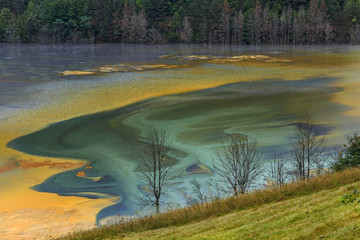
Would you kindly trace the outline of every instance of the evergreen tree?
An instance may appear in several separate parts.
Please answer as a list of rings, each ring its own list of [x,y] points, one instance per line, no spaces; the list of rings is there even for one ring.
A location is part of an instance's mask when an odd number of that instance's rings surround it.
[[[176,11],[173,16],[172,18],[171,25],[171,30],[169,38],[171,42],[177,42],[179,37],[179,35],[181,28],[182,24],[182,20],[180,15],[178,11]]]
[[[6,41],[8,36],[7,35],[7,31],[12,15],[12,14],[9,8],[2,8],[0,12],[0,41]]]
[[[0,0],[0,10],[6,8],[1,16],[11,22],[8,29],[11,35],[5,33],[3,20],[0,27],[0,41],[7,41],[5,35],[10,36],[13,42],[18,39],[22,42],[106,42],[143,43],[147,41],[154,42],[167,40],[173,42],[183,42],[235,44],[245,43],[258,44],[303,44],[342,43],[355,42],[360,16],[360,0],[278,0],[149,0],[12,0]]]

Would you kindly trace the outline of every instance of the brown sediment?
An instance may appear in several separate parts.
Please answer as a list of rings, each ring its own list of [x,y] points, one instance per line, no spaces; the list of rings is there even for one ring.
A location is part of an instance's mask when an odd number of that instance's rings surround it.
[[[76,176],[79,177],[86,177],[86,173],[84,171],[80,171],[78,172],[77,172]]]
[[[3,173],[13,170],[19,167],[19,166],[15,160],[11,160],[5,164],[4,165],[0,167],[0,174]]]
[[[10,159],[10,160],[0,167],[0,173],[4,173],[12,170],[19,169],[24,170],[32,168],[48,167],[52,169],[59,169],[63,170],[72,169],[78,168],[84,165],[86,163],[75,163],[70,161],[64,162],[55,162],[49,159],[42,162],[31,159],[26,160],[18,159]]]
[[[190,66],[185,64],[178,65],[156,64],[139,65],[125,64],[116,64],[112,65],[107,65],[96,68],[89,71],[67,71],[61,72],[58,74],[66,76],[75,75],[93,75],[99,73],[109,73],[120,72],[141,71],[148,70],[165,69],[169,69],[186,67]]]
[[[64,170],[78,168],[84,165],[86,163],[74,163],[69,161],[67,162],[53,162],[50,160],[45,160],[45,162],[38,162],[30,160],[31,161],[19,160],[18,160],[21,169],[25,169],[42,167],[46,167],[60,169]]]

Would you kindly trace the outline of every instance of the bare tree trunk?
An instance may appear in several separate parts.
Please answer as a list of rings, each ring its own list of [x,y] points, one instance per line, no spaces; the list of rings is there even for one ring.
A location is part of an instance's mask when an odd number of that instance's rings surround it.
[[[276,153],[272,162],[271,162],[269,167],[265,176],[265,178],[268,182],[271,187],[279,187],[283,185],[286,181],[286,176],[285,161],[282,159],[278,159],[276,155]]]
[[[309,179],[310,177],[311,166],[315,164],[318,159],[321,158],[325,150],[325,143],[326,145],[325,137],[321,137],[320,131],[317,125],[313,122],[308,119],[306,119],[303,123],[298,123],[294,137],[291,140],[291,144],[292,148],[291,153],[294,160],[296,172],[298,177],[300,180]]]
[[[192,39],[192,37],[193,31],[190,23],[187,16],[185,16],[183,21],[182,28],[181,33],[180,31],[180,36],[181,40],[182,40],[186,43],[190,43]]]
[[[237,13],[236,13],[233,19],[233,36],[232,43],[235,44],[241,44],[242,42],[243,23],[244,16],[243,15],[241,10]]]
[[[253,26],[254,24],[253,30],[255,34],[254,37],[254,41],[256,45],[261,44],[261,40],[262,24],[262,11],[263,13],[259,0],[258,2],[257,0],[256,5],[254,12],[254,21]]]
[[[220,19],[217,31],[218,33],[218,41],[222,43],[223,44],[229,44],[230,32],[230,9],[228,4],[226,0],[223,3],[223,5],[222,10],[220,15]]]
[[[171,158],[171,154],[169,144],[168,136],[165,131],[152,128],[146,137],[146,141],[144,151],[141,157],[142,161],[141,170],[138,175],[141,180],[148,186],[151,192],[147,192],[139,198],[140,204],[145,205],[152,205],[156,207],[156,212],[157,214],[160,210],[161,197],[169,184],[176,182],[180,176],[171,173],[172,170],[176,163],[175,159]]]
[[[204,204],[206,201],[206,197],[204,193],[202,192],[200,183],[195,179],[194,178],[191,182],[192,188],[192,192],[195,196],[200,202],[202,204]]]
[[[227,192],[231,192],[235,196],[245,193],[255,183],[262,171],[262,154],[259,149],[257,140],[255,137],[251,137],[233,134],[228,137],[226,145],[224,147],[224,151],[221,155],[219,152],[216,156],[217,161],[212,164],[215,171],[219,176]]]

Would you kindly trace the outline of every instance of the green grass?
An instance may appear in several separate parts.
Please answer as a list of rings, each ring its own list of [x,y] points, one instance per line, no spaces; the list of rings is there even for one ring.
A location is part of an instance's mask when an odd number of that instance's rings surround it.
[[[237,197],[168,212],[160,215],[147,217],[123,224],[71,234],[61,239],[165,239],[360,239],[360,205],[354,204],[343,205],[337,200],[344,194],[351,193],[352,188],[360,188],[360,168],[354,168],[337,173],[329,174],[314,178],[309,181],[304,181],[288,184],[278,189],[264,189]]]

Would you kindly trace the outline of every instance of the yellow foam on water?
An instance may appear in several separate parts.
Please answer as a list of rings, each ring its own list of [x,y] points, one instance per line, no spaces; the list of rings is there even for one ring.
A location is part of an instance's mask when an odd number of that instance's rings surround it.
[[[65,76],[74,75],[92,75],[96,73],[92,71],[63,71],[65,72],[61,72],[60,74]]]

